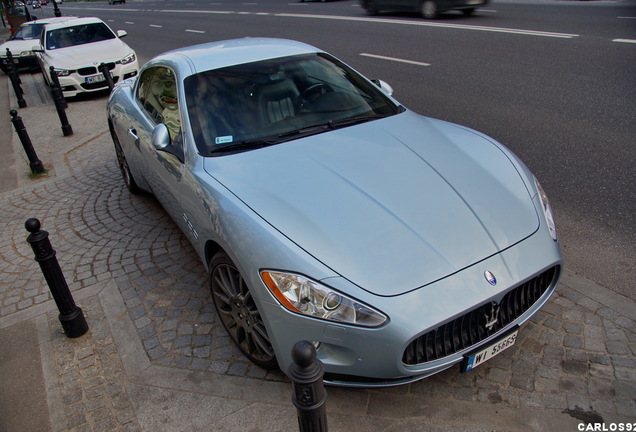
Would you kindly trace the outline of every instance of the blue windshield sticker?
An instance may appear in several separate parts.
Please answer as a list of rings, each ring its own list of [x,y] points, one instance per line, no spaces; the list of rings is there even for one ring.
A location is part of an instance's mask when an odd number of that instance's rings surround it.
[[[228,143],[233,141],[233,136],[224,136],[220,137],[216,137],[215,142],[215,144],[223,144]]]

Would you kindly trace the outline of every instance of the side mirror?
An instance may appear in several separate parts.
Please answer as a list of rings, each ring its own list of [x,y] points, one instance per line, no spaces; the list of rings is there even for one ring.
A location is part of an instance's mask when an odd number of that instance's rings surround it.
[[[372,79],[371,81],[377,86],[379,87],[382,92],[389,96],[392,96],[394,91],[393,89],[389,84],[382,80],[378,79]]]
[[[118,38],[122,38],[126,36],[127,36],[127,32],[124,30],[117,30],[117,34]]]
[[[161,123],[156,126],[153,130],[151,140],[153,147],[158,150],[162,151],[166,151],[169,146],[170,146],[171,142],[169,130],[165,124]]]
[[[152,133],[151,141],[152,145],[156,150],[165,152],[173,155],[178,158],[180,162],[184,163],[184,155],[183,148],[179,145],[174,145],[171,140],[170,133],[168,127],[162,123],[155,126]]]

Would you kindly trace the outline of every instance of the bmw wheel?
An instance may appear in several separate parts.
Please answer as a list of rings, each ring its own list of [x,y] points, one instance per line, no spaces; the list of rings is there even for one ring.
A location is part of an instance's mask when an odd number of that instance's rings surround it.
[[[422,3],[421,8],[421,12],[422,16],[426,19],[436,19],[439,14],[438,8],[436,2],[433,0],[426,0]]]
[[[273,369],[277,367],[277,363],[273,349],[263,321],[251,293],[238,269],[227,254],[222,251],[214,255],[210,264],[210,285],[213,301],[220,319],[230,337],[245,356],[257,365],[266,369]]]

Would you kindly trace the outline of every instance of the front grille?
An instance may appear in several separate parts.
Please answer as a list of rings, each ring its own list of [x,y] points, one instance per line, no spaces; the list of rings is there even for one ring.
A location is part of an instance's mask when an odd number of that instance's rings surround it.
[[[89,67],[79,68],[77,71],[80,76],[86,76],[95,74],[99,72],[99,71],[98,67],[90,66]],[[108,66],[109,70],[113,70],[115,67],[115,63],[110,62],[112,63],[110,63],[105,64]]]
[[[529,309],[548,289],[553,283],[558,273],[559,266],[555,266],[526,282],[510,290],[499,303],[491,301],[476,308],[459,317],[432,330],[414,340],[409,344],[404,352],[402,361],[406,365],[416,365],[440,359],[456,353],[477,344],[495,334],[514,321]],[[492,322],[494,317],[498,317],[496,322]],[[499,308],[498,316],[494,311]]]
[[[97,68],[95,67],[85,67],[77,70],[78,74],[82,76],[92,75],[97,73]]]

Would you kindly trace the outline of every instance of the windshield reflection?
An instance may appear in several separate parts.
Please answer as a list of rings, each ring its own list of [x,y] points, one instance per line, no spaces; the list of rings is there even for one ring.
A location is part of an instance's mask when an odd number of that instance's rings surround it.
[[[243,64],[204,72],[188,77],[184,82],[189,116],[200,153],[204,155],[218,154],[228,151],[244,151],[334,129],[396,114],[401,110],[375,86],[345,65],[326,54],[316,53]]]

